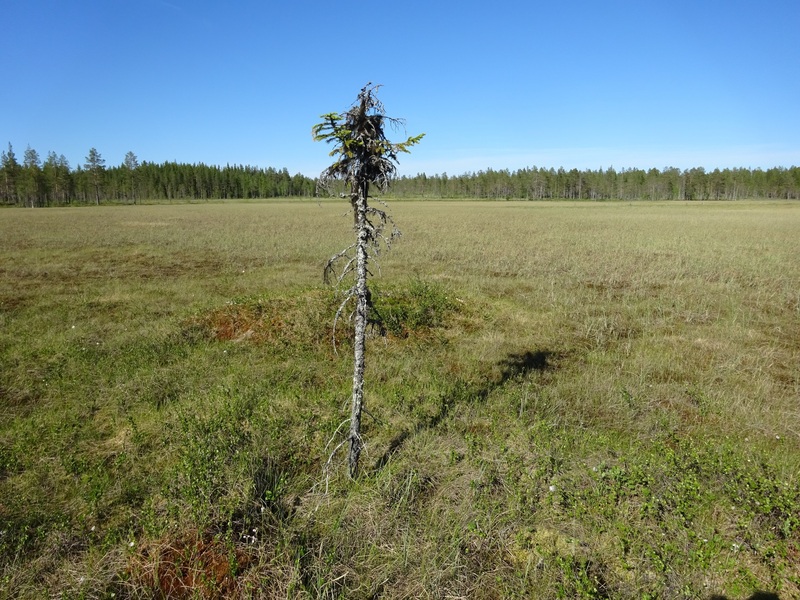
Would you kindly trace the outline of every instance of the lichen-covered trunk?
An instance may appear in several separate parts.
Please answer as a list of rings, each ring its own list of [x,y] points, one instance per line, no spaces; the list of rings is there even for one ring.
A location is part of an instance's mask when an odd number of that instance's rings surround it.
[[[369,308],[367,280],[368,271],[367,267],[369,235],[367,228],[367,203],[368,183],[357,187],[357,196],[355,204],[355,223],[357,235],[355,300],[356,304],[354,326],[354,368],[349,440],[349,474],[351,478],[357,477],[359,458],[363,445],[360,432],[363,403],[365,359],[365,342]]]

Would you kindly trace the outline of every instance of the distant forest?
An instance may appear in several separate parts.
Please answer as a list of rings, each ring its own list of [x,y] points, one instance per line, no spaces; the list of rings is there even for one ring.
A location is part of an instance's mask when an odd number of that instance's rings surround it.
[[[27,148],[20,163],[10,143],[0,161],[0,204],[33,207],[79,204],[128,203],[157,200],[171,201],[295,197],[313,197],[316,192],[316,180],[300,174],[290,175],[288,170],[237,165],[221,167],[198,164],[140,162],[134,153],[128,152],[122,165],[108,167],[97,149],[91,148],[84,164],[72,167],[64,156],[50,152],[43,162],[35,149]],[[474,199],[701,200],[774,199],[800,199],[800,167],[763,169],[742,168],[707,171],[702,168],[683,170],[669,167],[661,170],[624,169],[572,170],[532,167],[514,171],[489,169],[455,176],[418,174],[397,179],[389,192],[394,197]]]
[[[654,200],[727,200],[750,199],[800,199],[800,166],[788,168],[779,167],[766,170],[741,168],[707,171],[701,167],[682,171],[676,168],[652,169],[625,169],[571,170],[533,167],[513,171],[492,169],[450,177],[446,174],[431,176],[423,174],[402,178],[393,184],[391,191],[394,196],[449,198],[519,199]]]

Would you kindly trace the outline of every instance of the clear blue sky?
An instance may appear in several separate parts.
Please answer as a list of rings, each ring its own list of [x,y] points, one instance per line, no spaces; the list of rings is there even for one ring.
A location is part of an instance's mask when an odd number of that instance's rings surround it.
[[[94,146],[110,166],[120,164],[129,149],[142,161],[270,166],[315,176],[329,163],[326,145],[311,141],[310,130],[320,114],[347,109],[367,81],[383,84],[380,95],[390,115],[407,119],[407,134],[427,133],[423,143],[401,161],[401,174],[460,172],[532,166],[576,168],[761,167],[800,165],[800,6],[799,0],[555,1],[435,1],[378,2],[150,0],[1,0],[0,148],[11,142],[20,162],[28,144],[44,159],[51,150],[65,155],[74,169]]]

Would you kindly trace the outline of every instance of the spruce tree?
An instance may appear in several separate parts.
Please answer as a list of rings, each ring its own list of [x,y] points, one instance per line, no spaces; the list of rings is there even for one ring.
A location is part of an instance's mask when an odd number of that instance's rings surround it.
[[[383,245],[387,247],[399,232],[388,214],[370,204],[370,186],[375,185],[379,191],[385,191],[395,177],[399,153],[404,152],[421,140],[424,134],[410,137],[405,141],[397,143],[389,141],[384,130],[386,123],[397,126],[403,122],[386,116],[384,107],[376,95],[380,86],[368,84],[360,92],[355,103],[345,113],[330,113],[320,116],[324,120],[312,128],[313,140],[332,143],[334,147],[330,154],[336,161],[320,175],[320,186],[326,187],[335,180],[345,181],[354,216],[355,242],[346,249],[330,258],[325,269],[326,279],[335,274],[339,283],[350,277],[354,280],[337,312],[336,321],[348,303],[354,302],[354,366],[349,434],[345,441],[349,444],[348,464],[350,477],[357,477],[359,459],[363,444],[361,436],[361,417],[364,405],[364,381],[366,334],[371,304],[371,296],[368,285],[368,262],[377,255]]]
[[[17,160],[10,141],[8,144],[8,152],[2,152],[0,159],[0,168],[2,171],[2,196],[7,203],[15,203],[17,199],[17,187],[18,179],[21,168]]]

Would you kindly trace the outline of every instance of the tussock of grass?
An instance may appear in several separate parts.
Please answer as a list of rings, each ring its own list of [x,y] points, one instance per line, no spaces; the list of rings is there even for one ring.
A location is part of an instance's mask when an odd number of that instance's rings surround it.
[[[403,287],[387,288],[379,285],[374,287],[373,314],[372,319],[380,329],[391,335],[404,338],[413,333],[419,334],[431,331],[444,325],[447,318],[460,309],[458,300],[449,296],[446,289],[442,285],[416,278]]]
[[[756,589],[800,597],[799,413],[800,321],[798,317],[800,214],[795,204],[718,204],[398,203],[393,211],[405,237],[382,261],[383,277],[373,280],[374,325],[368,348],[364,467],[360,480],[349,482],[336,454],[331,471],[322,469],[340,438],[351,386],[347,313],[337,326],[338,355],[333,350],[331,326],[340,299],[320,283],[322,264],[351,235],[341,205],[327,202],[125,207],[3,211],[0,245],[0,597],[195,597],[286,598],[331,597],[610,598],[749,597]]]
[[[221,341],[246,342],[285,347],[320,347],[331,342],[333,329],[330,314],[336,314],[336,305],[332,295],[321,290],[299,292],[293,297],[255,297],[231,300],[223,306],[197,316],[188,325],[187,331],[197,328],[210,339]]]

